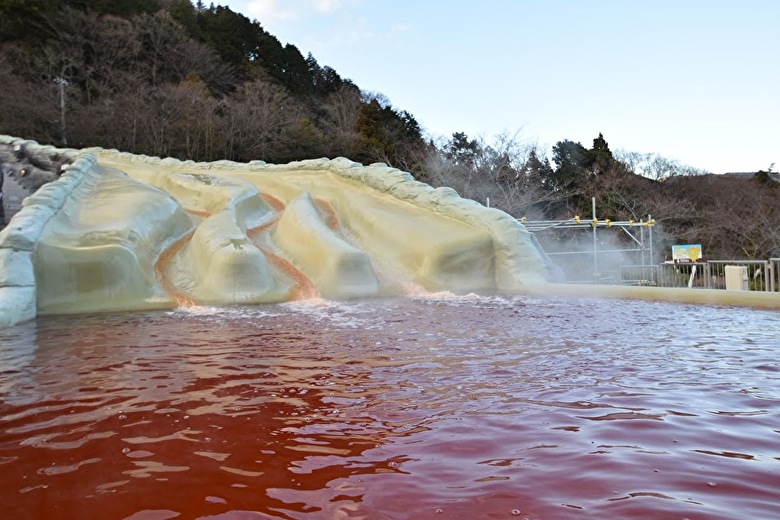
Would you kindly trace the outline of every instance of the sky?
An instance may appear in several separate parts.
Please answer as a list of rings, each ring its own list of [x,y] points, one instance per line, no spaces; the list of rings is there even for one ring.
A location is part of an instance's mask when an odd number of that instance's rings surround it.
[[[654,154],[714,173],[766,170],[780,171],[780,0],[338,0],[214,0],[258,22],[282,43],[295,45],[305,58],[310,52],[321,66],[329,66],[364,90],[383,94],[395,109],[410,111],[429,137],[447,139],[456,131],[490,141],[500,134],[514,135],[522,141],[535,142],[545,150],[565,138],[589,147],[601,132],[612,150]]]

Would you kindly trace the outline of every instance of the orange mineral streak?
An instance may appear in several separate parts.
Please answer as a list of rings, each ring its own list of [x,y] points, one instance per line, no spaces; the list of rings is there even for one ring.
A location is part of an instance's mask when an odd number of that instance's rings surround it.
[[[160,255],[155,264],[155,270],[157,277],[166,293],[176,302],[178,307],[191,307],[196,305],[196,302],[191,298],[177,289],[166,276],[165,271],[168,264],[175,256],[191,239],[194,233],[193,230],[178,240]],[[188,209],[188,213],[204,218],[210,217],[212,213],[207,211],[196,210]]]
[[[293,280],[294,284],[289,296],[293,300],[304,300],[320,297],[319,292],[309,278],[290,262],[270,251],[267,247],[263,247],[257,238],[260,234],[269,230],[278,222],[285,208],[285,203],[274,197],[263,193],[262,198],[276,213],[269,221],[259,226],[245,230],[247,235],[263,253],[268,260],[276,268]],[[194,300],[177,289],[170,281],[165,273],[167,265],[192,237],[194,230],[177,241],[170,247],[162,253],[155,264],[155,272],[165,292],[174,299],[179,307],[190,307],[198,305]],[[325,205],[324,211],[329,214],[328,219],[328,225],[333,228],[338,225],[335,214],[327,202],[322,201],[319,205]],[[210,212],[204,211],[188,210],[189,213],[206,218],[212,216]]]
[[[187,209],[186,211],[191,214],[205,218],[207,218],[211,216],[212,212],[201,210]]]
[[[248,228],[246,231],[247,235],[252,239],[253,239],[260,234],[268,230],[276,224],[281,217],[281,213],[277,212],[272,219],[265,223],[259,226],[252,228]]]
[[[294,280],[294,286],[290,294],[290,300],[306,300],[320,297],[319,292],[309,278],[305,275],[290,262],[267,250],[262,250],[267,259],[278,269]]]
[[[273,218],[261,225],[247,230],[247,234],[273,265],[293,280],[294,284],[290,294],[290,299],[295,300],[303,300],[315,298],[320,296],[318,291],[310,279],[290,262],[282,258],[261,245],[260,241],[256,239],[260,234],[272,228],[279,220],[285,208],[285,204],[280,200],[272,196],[262,193],[261,198],[276,212]]]
[[[278,214],[284,211],[285,205],[282,201],[270,195],[266,194],[260,194],[261,198],[263,199],[265,203],[272,207]]]
[[[191,239],[194,233],[193,230],[178,240],[160,255],[155,264],[155,270],[157,277],[166,293],[175,300],[179,307],[191,307],[197,305],[193,299],[176,289],[166,275],[165,271],[168,264],[175,256]]]
[[[319,198],[314,201],[317,207],[326,214],[325,221],[326,225],[332,230],[334,231],[338,230],[339,226],[339,221],[334,209],[331,204],[327,201]]]
[[[266,204],[270,206],[275,211],[275,215],[267,222],[257,227],[247,229],[247,234],[252,240],[261,233],[268,230],[278,222],[285,208],[285,204],[277,198],[266,194],[259,195]]]

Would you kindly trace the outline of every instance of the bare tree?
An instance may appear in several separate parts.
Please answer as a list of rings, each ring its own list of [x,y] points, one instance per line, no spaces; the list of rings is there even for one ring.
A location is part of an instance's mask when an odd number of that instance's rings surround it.
[[[142,51],[142,55],[149,67],[149,76],[154,86],[164,82],[180,82],[193,72],[205,83],[211,92],[223,94],[232,89],[238,80],[235,68],[221,61],[217,52],[204,44],[190,39],[185,30],[167,11],[159,11],[154,14],[144,14],[137,17],[134,21]]]
[[[326,115],[323,131],[331,140],[333,155],[350,156],[355,149],[359,140],[359,135],[356,129],[356,125],[362,104],[360,91],[353,84],[343,85],[335,92],[329,96],[324,106],[324,111]]]
[[[177,116],[172,126],[173,151],[175,156],[186,159],[213,160],[221,157],[223,147],[223,141],[222,132],[223,122],[218,114],[219,102],[211,96],[204,82],[193,73],[189,76],[175,89],[174,94],[178,110]]]
[[[154,124],[153,119],[154,94],[157,90],[146,83],[139,77],[126,73],[125,76],[129,84],[135,84],[135,88],[117,93],[96,106],[90,111],[90,115],[95,133],[88,142],[93,145],[153,155],[157,155],[156,145],[151,142],[149,131]]]
[[[28,55],[12,44],[4,44],[0,49],[0,84],[2,84],[2,102],[0,102],[0,131],[24,137],[34,136],[44,142],[56,142],[59,116],[56,102],[56,85],[37,77],[32,73]]]
[[[761,259],[780,256],[780,187],[766,187],[750,180],[736,179],[730,186],[721,190],[720,196],[712,203],[711,216],[713,233],[708,237],[711,241],[720,243],[722,249],[733,257],[751,259]]]
[[[300,124],[303,114],[297,103],[291,98],[283,88],[271,82],[259,79],[242,85],[233,97],[225,102],[226,122],[228,157],[239,159],[258,159],[272,161],[279,155],[285,155],[288,147],[292,145],[289,133]]]
[[[544,178],[552,172],[547,158],[534,141],[522,140],[519,131],[512,133],[505,132],[498,135],[489,143],[483,138],[468,140],[464,134],[455,134],[449,142],[440,141],[427,149],[424,161],[425,178],[434,186],[450,186],[464,196],[503,210],[519,218],[544,219],[551,208],[565,200],[571,194],[561,191],[555,192],[546,186]]]
[[[673,177],[703,175],[709,173],[705,170],[683,164],[678,161],[664,157],[658,154],[631,152],[623,150],[614,151],[614,158],[623,163],[630,172],[655,180],[660,180]]]

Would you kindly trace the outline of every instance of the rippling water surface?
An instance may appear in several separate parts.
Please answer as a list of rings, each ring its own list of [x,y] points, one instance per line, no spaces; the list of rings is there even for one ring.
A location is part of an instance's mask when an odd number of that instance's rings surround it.
[[[0,332],[0,492],[3,518],[231,519],[602,518],[694,519],[779,518],[780,505],[780,317],[777,312],[648,302],[432,295],[424,298],[342,303],[316,301],[246,308],[197,308],[167,312],[40,319]]]

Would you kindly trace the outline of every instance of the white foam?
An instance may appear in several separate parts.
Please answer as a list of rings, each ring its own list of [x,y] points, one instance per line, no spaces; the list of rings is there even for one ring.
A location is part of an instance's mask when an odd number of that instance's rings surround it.
[[[368,306],[360,301],[334,301],[321,298],[313,298],[304,300],[298,300],[278,304],[278,308],[284,309],[290,312],[307,316],[319,321],[327,322],[341,328],[349,328],[372,327],[365,318],[365,315],[375,315],[375,306]]]

